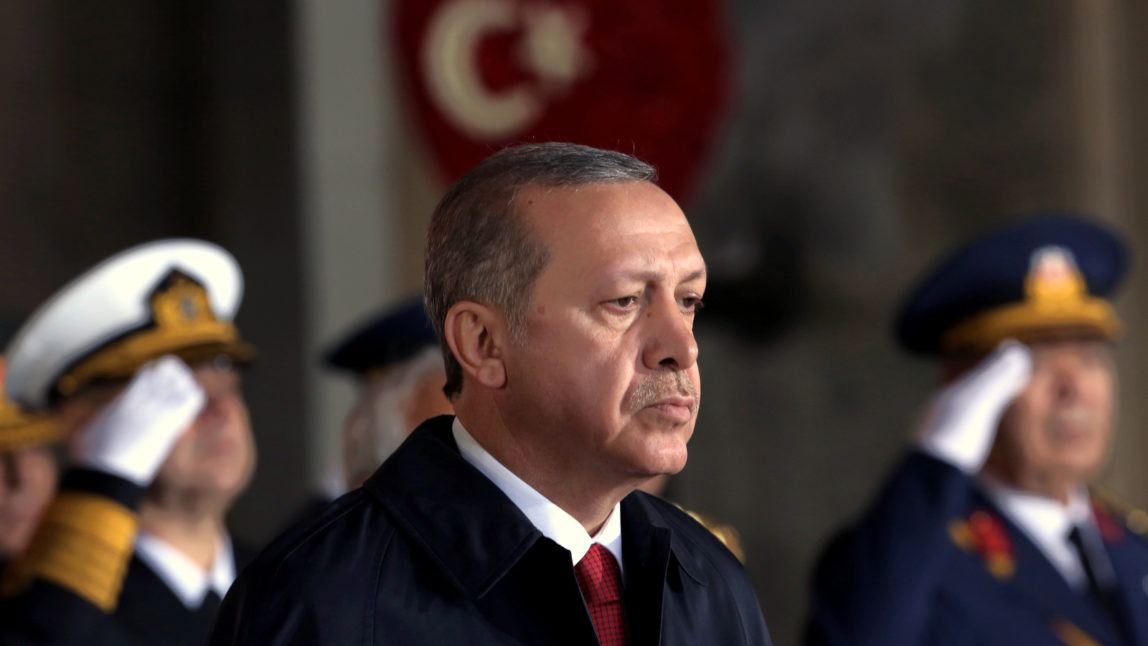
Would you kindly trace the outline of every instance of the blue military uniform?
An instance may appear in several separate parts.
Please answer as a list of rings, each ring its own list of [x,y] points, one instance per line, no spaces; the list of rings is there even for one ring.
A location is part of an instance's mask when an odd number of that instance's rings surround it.
[[[1071,588],[1020,529],[978,491],[972,479],[951,465],[914,451],[899,465],[878,500],[858,524],[836,538],[822,559],[815,577],[814,607],[808,644],[961,645],[1028,645],[1148,644],[1148,598],[1143,587],[1148,571],[1148,543],[1122,526],[1105,536],[1105,548],[1117,575],[1123,627],[1106,618],[1104,610]],[[980,525],[968,541],[959,528]]]
[[[806,640],[808,644],[1053,645],[1148,645],[1148,543],[1100,505],[1093,505],[1092,519],[1109,573],[1100,596],[1073,587],[1020,523],[989,494],[984,480],[918,449],[901,461],[871,507],[856,524],[838,535],[826,550],[814,575],[812,616]],[[1113,339],[1120,327],[1105,297],[1116,287],[1125,268],[1122,242],[1107,229],[1072,215],[1045,214],[1028,218],[970,243],[943,263],[914,290],[896,323],[899,342],[912,351],[953,358],[982,356],[1004,337],[1032,341],[1087,335]]]

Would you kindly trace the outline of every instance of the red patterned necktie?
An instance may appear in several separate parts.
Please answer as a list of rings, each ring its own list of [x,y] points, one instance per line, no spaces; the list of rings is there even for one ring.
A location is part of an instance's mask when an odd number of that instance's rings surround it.
[[[584,599],[590,612],[600,646],[626,646],[628,642],[620,576],[620,569],[613,555],[602,544],[594,543],[588,552],[575,566],[575,574]]]

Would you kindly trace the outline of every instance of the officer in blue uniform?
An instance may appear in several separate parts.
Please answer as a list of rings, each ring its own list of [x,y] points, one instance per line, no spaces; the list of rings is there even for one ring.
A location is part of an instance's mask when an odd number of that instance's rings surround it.
[[[341,438],[341,450],[337,460],[326,469],[321,486],[291,517],[287,528],[316,516],[336,498],[360,486],[423,420],[453,412],[451,404],[443,392],[446,377],[441,353],[420,294],[388,306],[336,340],[323,358],[325,366],[354,376],[358,387],[358,398],[344,421]]]
[[[1116,379],[1111,348],[1121,326],[1108,300],[1125,271],[1125,248],[1115,233],[1078,215],[1045,213],[1028,217],[971,242],[943,262],[909,296],[897,322],[897,338],[906,349],[938,358],[944,384],[928,405],[912,449],[859,522],[832,541],[818,566],[814,581],[812,614],[807,639],[810,644],[1148,645],[1148,544],[1091,495],[1088,485],[1109,455],[1114,427]]]
[[[359,397],[344,423],[342,461],[340,477],[343,492],[358,486],[396,449],[413,429],[426,419],[454,412],[443,390],[446,380],[441,351],[420,295],[396,303],[342,337],[324,358],[328,366],[354,375],[358,381]]]

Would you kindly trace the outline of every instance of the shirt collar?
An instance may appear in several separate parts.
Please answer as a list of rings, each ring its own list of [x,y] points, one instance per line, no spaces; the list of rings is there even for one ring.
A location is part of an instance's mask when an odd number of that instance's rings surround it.
[[[206,571],[171,544],[151,534],[140,532],[136,538],[135,553],[167,586],[188,609],[194,610],[201,606],[209,590],[213,590],[222,598],[236,577],[233,551],[229,537],[225,533],[219,537],[216,549],[216,557],[210,571]]]
[[[621,518],[620,504],[616,504],[602,527],[595,536],[591,537],[579,521],[533,488],[497,460],[470,435],[456,417],[453,422],[452,433],[462,457],[496,485],[542,534],[557,543],[570,552],[573,565],[580,561],[594,543],[602,544],[615,558],[621,569],[622,565]]]
[[[979,484],[982,491],[1011,521],[1019,527],[1072,585],[1078,586],[1085,582],[1085,576],[1077,555],[1066,539],[1073,526],[1080,526],[1090,542],[1097,535],[1087,492],[1082,488],[1072,491],[1066,504],[1044,496],[1011,487],[985,474],[980,475]]]

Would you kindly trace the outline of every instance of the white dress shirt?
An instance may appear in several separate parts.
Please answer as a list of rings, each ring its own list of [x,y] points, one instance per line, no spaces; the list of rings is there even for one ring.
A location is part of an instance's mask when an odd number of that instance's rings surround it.
[[[1114,574],[1093,516],[1087,492],[1083,488],[1071,492],[1067,505],[1043,496],[1013,488],[982,474],[978,481],[981,490],[1037,547],[1075,591],[1085,590],[1088,586],[1088,580],[1077,552],[1067,538],[1074,525],[1081,528],[1082,539],[1097,577],[1103,582],[1114,581]]]
[[[216,557],[210,571],[205,571],[174,546],[151,534],[139,532],[135,544],[135,551],[138,557],[153,570],[156,574],[189,610],[199,609],[210,590],[214,590],[222,599],[236,577],[233,552],[229,536],[220,536],[216,551]]]
[[[581,523],[568,513],[549,500],[500,463],[471,436],[456,417],[452,426],[453,435],[463,458],[495,484],[524,514],[541,533],[569,551],[574,565],[582,559],[594,543],[601,543],[614,557],[622,568],[620,503],[615,505],[604,525],[594,536],[590,536]]]

